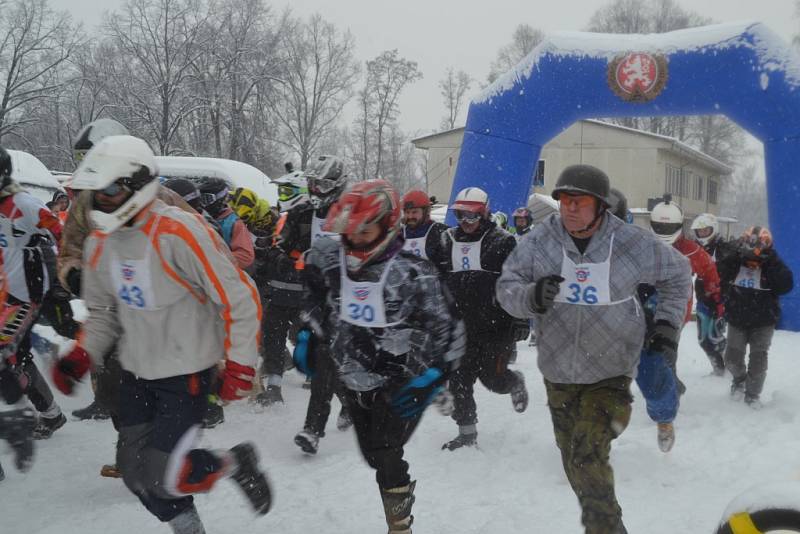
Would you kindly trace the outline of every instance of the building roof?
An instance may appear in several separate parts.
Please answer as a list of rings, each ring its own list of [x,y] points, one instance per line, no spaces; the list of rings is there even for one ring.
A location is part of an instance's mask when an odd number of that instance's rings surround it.
[[[654,138],[670,144],[668,148],[674,152],[682,152],[714,169],[723,175],[733,174],[733,168],[712,157],[675,138],[642,130],[627,127],[598,120],[588,119],[584,119],[583,122],[589,123]],[[435,133],[414,139],[411,142],[418,148],[423,149],[427,149],[426,142],[433,139],[450,134],[465,131],[465,126]]]

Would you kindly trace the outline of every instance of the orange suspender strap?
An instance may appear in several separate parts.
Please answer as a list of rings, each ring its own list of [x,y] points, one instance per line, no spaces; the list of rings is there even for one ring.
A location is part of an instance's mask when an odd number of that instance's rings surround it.
[[[280,217],[276,225],[273,233],[273,237],[272,246],[277,246],[277,240],[285,225],[289,213],[284,212]]]

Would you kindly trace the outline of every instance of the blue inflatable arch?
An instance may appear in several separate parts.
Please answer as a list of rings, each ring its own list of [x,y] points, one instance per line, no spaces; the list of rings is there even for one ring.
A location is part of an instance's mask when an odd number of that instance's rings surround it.
[[[554,34],[539,46],[512,71],[506,74],[471,101],[451,199],[464,187],[477,186],[489,192],[493,208],[508,212],[525,203],[542,146],[578,119],[604,117],[724,114],[763,142],[766,162],[770,229],[782,256],[800,279],[800,246],[795,246],[800,217],[800,67],[800,62],[790,48],[768,28],[756,22],[701,27],[656,35],[619,35],[567,32]],[[800,331],[800,288],[783,299],[783,328]]]

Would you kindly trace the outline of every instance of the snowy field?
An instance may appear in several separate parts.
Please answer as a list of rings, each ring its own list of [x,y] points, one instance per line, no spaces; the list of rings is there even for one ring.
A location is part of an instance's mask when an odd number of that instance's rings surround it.
[[[709,377],[710,365],[695,341],[694,322],[683,331],[678,370],[688,388],[676,424],[676,446],[668,455],[657,450],[655,425],[647,417],[641,395],[637,392],[631,425],[614,444],[612,455],[618,494],[630,534],[713,533],[729,501],[748,488],[770,482],[800,481],[800,398],[798,356],[800,334],[777,332],[772,346],[763,410],[755,411],[728,398],[729,378]],[[479,386],[475,389],[479,410],[479,449],[440,451],[441,444],[457,435],[455,423],[429,410],[406,450],[413,478],[418,479],[414,531],[419,534],[574,533],[581,532],[578,504],[565,478],[554,441],[541,378],[535,364],[535,351],[521,343],[517,367],[525,373],[532,401],[526,413],[514,414],[509,397],[494,395]],[[210,494],[196,497],[197,507],[209,533],[381,533],[386,531],[380,500],[373,474],[359,456],[352,430],[340,433],[335,427],[338,400],[317,457],[304,456],[291,440],[302,427],[308,391],[301,388],[302,377],[290,370],[284,384],[285,406],[259,412],[243,401],[226,409],[226,423],[203,434],[204,445],[227,448],[244,439],[256,442],[276,496],[272,513],[256,519],[232,482],[224,481]],[[0,531],[10,533],[104,533],[135,534],[170,531],[145,511],[119,480],[100,478],[99,466],[112,460],[115,438],[110,422],[69,422],[48,441],[38,442],[36,464],[26,476],[14,471],[8,450],[0,450],[8,478],[0,484]],[[76,398],[57,397],[67,413],[88,403],[91,394],[87,383]]]

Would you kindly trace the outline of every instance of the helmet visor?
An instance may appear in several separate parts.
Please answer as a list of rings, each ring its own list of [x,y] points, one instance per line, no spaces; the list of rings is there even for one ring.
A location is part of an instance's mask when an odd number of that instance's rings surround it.
[[[668,223],[653,221],[651,221],[651,227],[655,234],[662,236],[669,236],[674,234],[682,229],[682,223]]]

